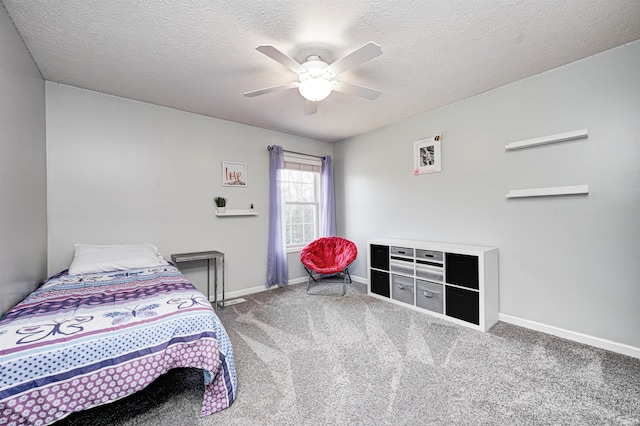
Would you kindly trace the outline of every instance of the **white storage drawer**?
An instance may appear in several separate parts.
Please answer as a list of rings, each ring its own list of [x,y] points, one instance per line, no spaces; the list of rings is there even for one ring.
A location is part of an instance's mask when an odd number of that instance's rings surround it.
[[[391,246],[390,251],[392,255],[399,255],[403,256],[414,257],[414,249],[412,248],[403,247]]]
[[[443,261],[443,252],[437,251],[426,250],[420,249],[416,249],[416,258],[421,259],[433,260],[441,262]]]
[[[444,269],[442,263],[430,260],[426,260],[416,259],[416,277],[425,279],[430,280],[434,280],[439,282],[443,282],[443,275]]]
[[[438,273],[426,270],[421,270],[417,268],[416,269],[416,277],[421,278],[427,279],[428,280],[432,280],[440,282],[443,282],[443,275],[442,273]]]
[[[399,273],[407,275],[413,275],[414,271],[413,264],[397,264],[391,263],[389,268],[391,272]]]
[[[406,258],[395,256],[391,256],[389,264],[389,269],[391,272],[395,272],[404,274],[409,275],[414,275],[414,262],[413,258]]]
[[[414,279],[410,277],[392,274],[392,298],[399,301],[409,304],[414,305]]]
[[[443,285],[436,283],[420,280],[416,280],[417,291],[416,294],[416,306],[434,312],[443,314]]]

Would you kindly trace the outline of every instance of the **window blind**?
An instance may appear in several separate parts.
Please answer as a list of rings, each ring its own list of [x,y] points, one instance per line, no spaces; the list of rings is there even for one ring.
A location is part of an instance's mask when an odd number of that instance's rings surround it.
[[[322,165],[321,159],[316,157],[311,157],[287,153],[284,156],[284,168],[294,170],[309,171],[314,172],[321,173],[321,169]]]

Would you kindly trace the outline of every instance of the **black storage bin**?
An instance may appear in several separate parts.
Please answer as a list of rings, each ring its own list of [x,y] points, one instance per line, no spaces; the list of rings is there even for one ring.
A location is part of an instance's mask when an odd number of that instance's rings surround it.
[[[377,245],[372,244],[370,247],[371,264],[371,268],[374,268],[389,271],[389,246]]]
[[[475,289],[479,289],[479,277],[478,256],[449,253],[445,253],[445,278],[447,283]]]
[[[390,287],[389,274],[386,272],[379,271],[371,269],[370,272],[370,292],[389,298],[390,296]]]
[[[474,291],[449,286],[445,286],[445,299],[446,315],[452,317],[468,322],[479,325],[479,293]]]

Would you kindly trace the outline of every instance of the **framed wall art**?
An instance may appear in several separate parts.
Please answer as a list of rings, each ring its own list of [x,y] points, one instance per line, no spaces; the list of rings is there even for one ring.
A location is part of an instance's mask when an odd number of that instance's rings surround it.
[[[437,135],[431,138],[421,140],[414,142],[414,175],[417,175],[429,173],[440,172],[441,168],[442,155],[441,148],[442,135]]]
[[[223,186],[238,187],[247,187],[247,167],[246,163],[235,162],[227,161],[222,161],[222,178]]]

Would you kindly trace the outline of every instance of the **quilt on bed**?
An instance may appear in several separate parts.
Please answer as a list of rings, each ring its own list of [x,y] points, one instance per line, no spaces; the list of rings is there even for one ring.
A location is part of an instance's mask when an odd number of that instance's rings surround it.
[[[226,408],[234,402],[237,384],[232,347],[225,329],[207,299],[172,265],[97,274],[68,275],[66,271],[52,277],[0,319],[0,425],[50,424],[72,413],[120,399],[142,389],[173,367],[196,367],[204,370],[205,391],[201,415],[207,415]]]

